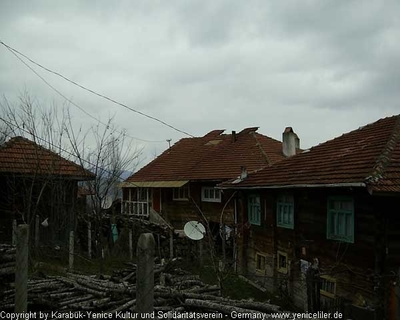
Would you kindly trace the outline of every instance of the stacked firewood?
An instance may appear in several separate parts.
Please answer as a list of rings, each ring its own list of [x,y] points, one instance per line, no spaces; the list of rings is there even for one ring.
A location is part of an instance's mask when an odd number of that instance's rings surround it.
[[[5,244],[0,244],[0,276],[5,276],[15,274],[16,249],[15,246],[13,246]]]
[[[86,275],[74,272],[68,272],[62,276],[47,276],[42,279],[28,280],[28,309],[46,312],[54,311],[61,312],[70,312],[85,311],[114,313],[123,312],[134,312],[136,308],[136,265],[130,263],[127,268],[116,272],[111,276],[102,276]],[[158,313],[169,312],[220,312],[227,315],[233,312],[260,312],[267,313],[280,311],[279,307],[274,305],[246,300],[237,301],[220,297],[220,287],[213,285],[208,285],[201,281],[199,277],[179,268],[173,268],[168,264],[166,265],[155,265],[154,272],[155,283],[154,292],[154,311]],[[1,299],[2,310],[12,312],[14,308],[14,289],[8,289],[3,292]]]

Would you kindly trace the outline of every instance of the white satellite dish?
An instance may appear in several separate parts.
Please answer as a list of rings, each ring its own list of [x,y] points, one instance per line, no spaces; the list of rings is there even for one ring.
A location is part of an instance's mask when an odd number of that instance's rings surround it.
[[[199,240],[203,239],[204,235],[206,232],[204,227],[200,222],[194,221],[190,221],[186,223],[184,227],[184,232],[187,237],[193,240]]]
[[[101,209],[109,209],[111,207],[112,203],[112,198],[110,196],[106,196],[102,201],[101,207],[103,208]]]

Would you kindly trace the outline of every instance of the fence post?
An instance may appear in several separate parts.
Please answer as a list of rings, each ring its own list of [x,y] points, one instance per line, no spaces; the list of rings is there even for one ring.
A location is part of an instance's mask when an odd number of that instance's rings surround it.
[[[40,233],[39,229],[40,231],[39,226],[40,222],[39,218],[40,219],[39,215],[36,215],[35,226],[35,248],[38,248],[39,246],[39,242],[40,236],[39,231]]]
[[[15,246],[17,242],[17,220],[14,219],[12,222],[12,245],[14,245]]]
[[[173,236],[174,234],[173,229],[170,229],[170,259],[172,260],[174,256],[173,240]]]
[[[88,224],[88,258],[91,259],[92,255],[92,236],[91,225],[91,221],[89,221]]]
[[[149,318],[149,314],[153,312],[154,306],[154,263],[155,241],[153,235],[150,233],[145,233],[140,235],[137,247],[137,272],[136,281],[137,285],[136,300],[137,310],[139,319]]]
[[[17,229],[16,250],[16,262],[15,285],[15,313],[27,312],[27,292],[28,270],[28,257],[29,229],[29,225],[23,224],[25,225],[19,225]]]
[[[134,259],[133,258],[133,233],[132,229],[129,229],[129,252],[130,260]]]
[[[69,268],[71,271],[74,267],[74,231],[70,231],[69,240]]]

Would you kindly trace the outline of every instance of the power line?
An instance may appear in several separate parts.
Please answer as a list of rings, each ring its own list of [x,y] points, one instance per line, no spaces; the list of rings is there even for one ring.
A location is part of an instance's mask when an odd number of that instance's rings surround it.
[[[57,72],[50,69],[36,62],[24,54],[6,44],[0,40],[0,43],[4,46],[9,50],[22,56],[26,59],[32,63],[48,72],[58,76],[80,88],[91,93],[109,101],[113,103],[123,107],[131,111],[158,122],[174,130],[184,134],[191,137],[195,137],[194,136],[169,124],[164,121],[152,116],[146,114],[140,111],[134,109],[126,105],[106,96],[96,92],[82,85],[81,85],[74,81]]]
[[[103,122],[86,111],[81,107],[70,99],[68,98],[52,85],[43,77],[30,66],[23,60],[11,49],[6,46],[7,49],[19,60],[37,76],[48,86],[63,98],[70,103],[76,107],[88,116],[108,128],[108,124],[107,124]],[[148,140],[135,137],[129,135],[123,132],[116,130],[114,130],[122,134],[124,134],[128,137],[135,140],[152,143],[157,143],[164,142],[164,140],[155,141],[153,140]],[[4,44],[1,41],[0,42],[0,43]]]

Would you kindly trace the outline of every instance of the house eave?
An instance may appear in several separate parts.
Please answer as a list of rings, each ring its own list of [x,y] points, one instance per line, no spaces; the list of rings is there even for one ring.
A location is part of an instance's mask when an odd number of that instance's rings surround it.
[[[300,188],[331,188],[354,187],[360,187],[365,188],[367,184],[360,182],[356,182],[354,183],[343,183],[321,184],[304,184],[284,185],[280,185],[258,186],[223,186],[217,186],[218,189],[230,189],[243,190],[266,189],[277,189]]]

